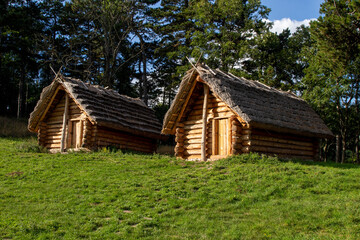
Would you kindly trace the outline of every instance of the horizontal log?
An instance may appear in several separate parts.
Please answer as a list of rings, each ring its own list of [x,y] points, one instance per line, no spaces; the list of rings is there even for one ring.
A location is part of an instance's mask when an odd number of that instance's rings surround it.
[[[213,113],[209,114],[209,118],[229,118],[234,115],[233,112],[229,111],[227,112]],[[194,116],[188,116],[188,120],[198,120],[202,118],[202,115],[198,115]]]
[[[250,138],[254,140],[259,140],[275,142],[279,143],[283,143],[295,145],[304,146],[313,147],[313,143],[311,142],[307,142],[291,140],[278,138],[267,136],[255,135],[251,135],[251,137]]]
[[[194,134],[190,135],[184,135],[183,139],[185,140],[192,139],[200,138],[203,136],[200,134]]]
[[[197,155],[193,154],[191,155],[183,155],[183,158],[187,160],[201,160],[201,155]]]
[[[55,143],[57,144],[45,144],[45,147],[49,149],[55,149],[60,148],[60,143]]]
[[[109,145],[113,144],[123,146],[133,146],[141,148],[148,148],[155,144],[148,142],[150,143],[145,143],[129,141],[117,141],[116,139],[112,139],[100,137],[97,137],[97,141],[99,141],[103,143],[107,143]]]
[[[209,109],[208,107],[207,114],[214,113],[229,112],[230,110],[227,106],[226,107],[210,108]],[[192,110],[189,115],[190,116],[201,115],[202,113],[202,109],[198,110]]]
[[[54,111],[50,113],[48,113],[48,119],[51,118],[62,117],[64,113],[64,110],[60,110],[56,109],[58,111]]]
[[[184,148],[187,149],[201,149],[201,142],[200,144],[196,143],[198,144],[184,144]]]
[[[202,119],[198,120],[188,120],[183,122],[184,126],[189,125],[203,124],[202,123]]]
[[[251,149],[250,150],[250,146],[244,146],[246,147],[242,147],[241,150],[243,153],[249,153]]]
[[[131,133],[123,132],[111,129],[111,130],[106,129],[108,128],[99,128],[96,126],[95,125],[92,129],[92,132],[104,136],[111,136],[123,138],[132,139],[142,141],[154,141],[152,140],[154,139],[132,134]]]
[[[273,131],[269,131],[258,129],[252,129],[252,135],[255,135],[264,136],[276,138],[290,140],[298,141],[303,142],[312,142],[312,139],[308,137],[305,137],[291,134],[274,132]]]
[[[135,143],[141,146],[142,145],[147,145],[151,144],[151,141],[147,141],[138,139],[133,139],[126,136],[122,137],[118,136],[114,136],[104,135],[100,134],[100,131],[97,135],[97,137],[100,141],[102,139],[106,141],[111,141],[112,143],[127,144],[133,144]]]
[[[208,104],[208,108],[212,109],[211,108],[223,107],[228,106],[223,102],[209,102]],[[197,110],[202,109],[203,105],[202,103],[200,104],[194,104],[192,108],[193,110]]]
[[[251,135],[252,131],[251,133],[251,130],[246,129],[248,130],[242,129],[241,134],[244,135]]]
[[[201,138],[197,139],[188,139],[184,140],[184,145],[187,144],[201,144]]]
[[[48,129],[46,134],[54,134],[61,133],[62,129],[63,128],[57,128],[55,129]]]
[[[295,145],[283,143],[273,142],[269,141],[257,140],[247,140],[242,142],[242,145],[247,146],[264,146],[281,148],[288,149],[300,150],[313,151],[313,147],[311,146],[305,146]]]
[[[292,150],[280,148],[271,147],[255,146],[251,146],[250,149],[250,151],[255,152],[262,152],[278,154],[294,155],[313,156],[313,152],[312,151],[298,150]]]
[[[46,140],[57,140],[61,139],[61,134],[59,135],[52,135],[54,136],[50,135],[47,135],[45,136]]]
[[[241,150],[244,146],[240,143],[236,143],[231,145],[232,149],[237,149]]]
[[[185,125],[184,128],[185,130],[198,129],[202,129],[202,124],[194,124],[192,125]]]
[[[55,116],[53,117],[51,116],[46,119],[47,124],[62,122],[63,118],[62,120],[63,116],[62,115],[60,116]]]
[[[184,134],[189,135],[197,134],[201,134],[203,130],[201,129],[203,128],[197,128],[199,129],[186,130],[184,133]],[[211,129],[207,129],[209,130]],[[208,132],[210,131],[206,131]]]
[[[61,139],[56,139],[58,140],[45,140],[44,142],[47,144],[60,144],[61,143]]]
[[[189,149],[191,150],[186,149],[185,148],[184,155],[201,155],[201,149],[193,149],[195,150]]]
[[[221,100],[214,96],[215,95],[210,94],[208,97],[208,101],[211,102],[222,102]],[[200,104],[202,104],[203,103],[204,95],[202,94],[196,99],[195,103]]]

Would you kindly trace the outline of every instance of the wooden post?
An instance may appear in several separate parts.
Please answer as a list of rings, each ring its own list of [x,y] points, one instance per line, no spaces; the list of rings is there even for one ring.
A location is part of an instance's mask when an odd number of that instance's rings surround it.
[[[206,139],[207,115],[207,107],[208,103],[209,87],[205,84],[203,84],[204,88],[204,95],[203,110],[202,119],[203,123],[202,130],[201,151],[201,155],[202,161],[206,161]]]
[[[62,133],[61,138],[60,152],[64,152],[65,144],[66,126],[68,115],[68,109],[69,101],[67,93],[65,91],[65,103],[63,119]]]

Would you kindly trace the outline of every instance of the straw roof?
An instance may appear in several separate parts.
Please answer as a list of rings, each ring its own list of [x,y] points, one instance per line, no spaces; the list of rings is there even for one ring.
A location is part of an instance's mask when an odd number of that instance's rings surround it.
[[[64,89],[75,102],[85,113],[90,121],[95,124],[132,133],[154,138],[160,138],[161,125],[155,115],[153,110],[146,106],[143,101],[120,94],[114,90],[88,84],[79,80],[62,76],[57,76],[51,84],[43,89],[39,100],[34,110],[30,115],[28,127],[30,131],[37,132],[39,124],[52,101],[54,95],[59,87]]]
[[[211,91],[231,108],[238,116],[252,127],[277,131],[282,132],[314,137],[333,137],[332,133],[312,108],[302,99],[290,92],[281,91],[259,82],[237,77],[231,74],[222,72],[218,69],[214,70],[204,65],[199,65],[186,73],[180,85],[179,90],[170,108],[165,117],[162,132],[166,134],[173,134],[175,130],[176,119],[178,119],[183,105],[181,100],[191,93],[191,86],[198,76],[210,87]]]

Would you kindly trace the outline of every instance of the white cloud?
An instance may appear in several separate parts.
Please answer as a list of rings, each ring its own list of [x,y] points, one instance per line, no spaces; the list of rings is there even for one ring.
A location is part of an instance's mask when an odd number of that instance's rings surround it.
[[[274,20],[273,22],[273,26],[270,30],[275,33],[275,32],[280,33],[281,33],[284,29],[289,28],[292,34],[293,33],[296,31],[296,28],[302,25],[309,26],[310,21],[317,20],[314,18],[310,19],[306,19],[302,21],[292,20],[289,18],[284,18],[280,20]],[[267,21],[269,21],[268,19]]]

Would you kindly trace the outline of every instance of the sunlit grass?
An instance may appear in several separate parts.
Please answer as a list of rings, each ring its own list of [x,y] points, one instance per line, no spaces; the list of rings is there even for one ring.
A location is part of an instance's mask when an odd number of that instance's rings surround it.
[[[79,239],[83,238],[100,239],[358,239],[360,235],[360,169],[354,165],[341,165],[294,161],[281,161],[276,158],[263,157],[255,154],[239,156],[214,162],[186,162],[170,157],[158,155],[145,155],[115,151],[101,151],[94,153],[51,154],[19,150],[26,142],[20,139],[0,139],[0,239]]]

